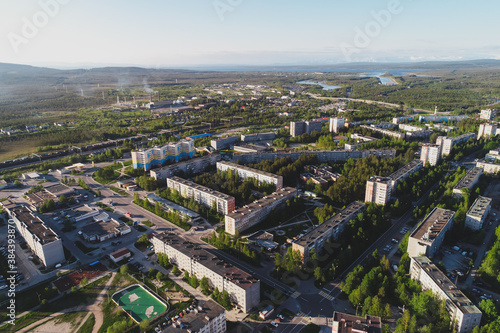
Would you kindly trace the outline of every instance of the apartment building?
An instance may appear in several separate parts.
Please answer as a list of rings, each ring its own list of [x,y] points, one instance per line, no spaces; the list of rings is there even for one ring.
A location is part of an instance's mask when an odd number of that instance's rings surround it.
[[[433,257],[438,252],[439,248],[443,241],[446,233],[452,226],[453,224],[455,212],[436,207],[427,216],[409,236],[407,251],[410,257],[417,257],[423,254],[424,256]]]
[[[417,281],[421,284],[423,290],[430,290],[437,295],[440,299],[444,300],[452,323],[455,324],[456,333],[470,333],[476,327],[480,325],[482,313],[465,295],[465,294],[452,283],[445,274],[438,269],[436,265],[434,265],[430,259],[425,257],[411,257],[410,274],[411,278]]]
[[[459,144],[466,142],[470,139],[476,137],[475,133],[466,133],[456,137],[453,137],[439,136],[436,141],[436,144],[441,146],[441,154],[442,156],[449,155],[454,145]]]
[[[251,168],[241,165],[234,163],[222,161],[217,163],[217,170],[222,171],[226,171],[231,170],[237,173],[241,179],[252,178],[257,179],[259,184],[265,183],[270,184],[274,184],[277,191],[283,187],[283,177],[270,173]]]
[[[215,139],[211,140],[211,145],[215,150],[219,150],[228,148],[233,145],[240,140],[239,136],[230,136],[232,137],[228,137],[219,139]]]
[[[485,137],[493,137],[497,135],[497,125],[495,124],[489,124],[485,123],[487,124],[480,124],[477,137],[478,140],[484,136]]]
[[[332,333],[382,333],[382,323],[380,317],[374,316],[366,315],[366,317],[359,317],[354,315],[343,313],[337,312],[335,311],[333,315],[332,328]]]
[[[231,235],[235,234],[236,230],[243,231],[257,224],[266,218],[272,211],[277,210],[286,204],[286,201],[294,198],[297,194],[297,189],[289,187],[285,187],[271,194],[266,196],[225,215],[225,231]]]
[[[329,125],[329,132],[339,133],[340,132],[341,128],[343,128],[345,124],[345,118],[340,118],[336,117],[334,118],[330,118]]]
[[[155,253],[163,253],[168,255],[171,263],[176,265],[181,269],[186,271],[191,275],[196,275],[198,279],[206,276],[208,280],[212,289],[218,288],[220,292],[227,291],[230,296],[232,301],[246,313],[259,304],[260,300],[260,281],[248,273],[224,261],[208,251],[190,243],[174,233],[161,233],[161,234],[153,236],[152,241]]]
[[[392,183],[392,179],[388,177],[373,176],[367,181],[366,185],[365,198],[365,202],[372,202],[381,205],[385,205],[390,200],[391,196]]]
[[[165,181],[166,179],[175,175],[188,175],[193,174],[200,173],[207,169],[211,166],[215,166],[217,162],[221,160],[220,155],[216,154],[212,154],[201,157],[195,158],[189,160],[166,166],[161,168],[155,169],[150,171],[150,176],[158,180]]]
[[[431,166],[435,166],[439,161],[441,156],[441,145],[426,144],[422,147],[421,152],[421,154],[420,159],[423,163],[425,166],[428,161]]]
[[[200,301],[193,311],[190,312],[174,321],[175,322],[162,331],[164,333],[181,333],[185,332],[196,333],[225,333],[227,329],[226,324],[226,311],[222,306],[211,300],[206,301]]]
[[[466,215],[465,223],[465,227],[475,231],[481,229],[489,213],[491,206],[492,199],[491,198],[479,196],[475,201],[469,210]]]
[[[160,166],[168,161],[177,162],[183,159],[193,158],[194,154],[194,140],[190,139],[182,139],[181,141],[169,143],[163,146],[156,146],[151,148],[135,150],[131,152],[134,169],[141,168],[148,170],[155,166]]]
[[[265,141],[273,140],[278,136],[273,132],[267,132],[265,133],[259,133],[251,134],[241,135],[241,140],[242,142],[246,142]]]
[[[489,120],[489,121],[494,119],[496,117],[497,113],[498,112],[494,109],[486,109],[480,111],[480,119]]]
[[[187,198],[193,198],[194,201],[207,207],[212,208],[214,204],[220,214],[227,214],[231,212],[235,209],[235,198],[231,196],[184,179],[174,176],[167,179],[167,187],[172,190],[177,190],[182,197]]]
[[[452,121],[456,122],[468,118],[468,116],[462,115],[455,115],[457,116],[449,115],[433,115],[430,114],[426,115],[420,115],[419,118],[419,122],[448,122]]]
[[[7,201],[1,203],[3,207],[9,215],[10,219],[14,221],[16,227],[19,233],[23,238],[28,246],[34,254],[38,257],[45,267],[51,267],[66,260],[65,257],[61,239],[41,218],[37,216],[27,207],[13,203],[7,200]]]
[[[368,129],[372,131],[380,133],[384,135],[394,137],[398,139],[405,139],[405,133],[398,132],[385,129],[376,127],[373,125],[367,126],[369,125],[360,125],[360,127]]]
[[[423,168],[423,162],[419,160],[413,160],[411,162],[399,169],[388,177],[391,179],[391,193],[395,191],[399,182],[400,182],[406,179],[411,175],[419,171]]]
[[[399,129],[403,131],[413,132],[417,132],[426,130],[427,129],[422,127],[406,124],[399,124]]]
[[[493,162],[496,160],[500,160],[500,148],[496,148],[496,149],[491,150],[486,154],[484,159],[489,162]]]
[[[462,189],[466,188],[470,190],[472,189],[475,184],[479,181],[479,179],[483,172],[482,168],[475,167],[467,171],[466,175],[454,186],[453,190],[453,194],[458,197],[460,198],[462,195]]]
[[[315,120],[311,120],[309,121],[304,121],[290,122],[290,135],[293,137],[299,136],[305,133],[309,134],[314,131],[321,132],[322,122],[323,121]]]
[[[498,173],[500,170],[500,164],[492,162],[481,161],[477,161],[479,162],[476,162],[476,167],[481,168],[483,169],[484,173]]]
[[[314,250],[316,254],[320,254],[323,250],[324,245],[328,239],[329,240],[338,241],[342,234],[348,222],[357,217],[357,215],[363,212],[365,208],[365,204],[360,202],[355,201],[332,217],[327,220],[292,243],[292,250],[301,252],[302,259],[302,264],[306,263],[310,255],[311,250]]]

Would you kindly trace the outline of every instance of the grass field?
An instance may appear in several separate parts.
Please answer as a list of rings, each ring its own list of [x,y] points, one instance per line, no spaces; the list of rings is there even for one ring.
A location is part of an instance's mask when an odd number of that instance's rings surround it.
[[[138,285],[132,285],[113,294],[112,299],[133,319],[138,323],[146,319],[150,320],[163,313],[167,310],[167,306],[142,287]]]

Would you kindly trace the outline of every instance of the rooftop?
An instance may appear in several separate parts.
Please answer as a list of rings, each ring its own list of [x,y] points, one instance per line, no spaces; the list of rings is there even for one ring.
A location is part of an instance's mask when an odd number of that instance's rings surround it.
[[[62,195],[66,195],[66,194],[74,192],[74,189],[66,185],[61,183],[57,183],[46,187],[43,189],[46,191],[57,197],[61,196]]]
[[[95,236],[103,236],[112,233],[116,232],[121,225],[124,224],[113,220],[112,220],[108,222],[106,222],[102,221],[89,224],[81,228],[81,231],[86,235],[90,237]]]
[[[454,211],[444,209],[436,207],[422,222],[411,234],[410,237],[421,240],[426,241],[432,242],[442,230],[445,226],[453,217],[455,213]]]
[[[434,265],[430,259],[424,256],[419,257],[414,257],[412,258],[427,274],[441,289],[447,296],[464,314],[471,313],[481,313],[481,311],[464,295],[462,291],[455,286],[448,278],[445,274]]]
[[[298,191],[294,188],[289,187],[285,187],[281,189],[253,202],[238,209],[237,209],[230,213],[226,215],[232,218],[237,219],[244,215],[253,211],[258,210],[271,204],[280,199],[284,196],[295,193]]]
[[[471,183],[473,183],[475,179],[481,175],[483,171],[483,169],[481,168],[475,167],[471,169],[470,169],[462,179],[455,185],[454,189],[460,189],[469,187]]]
[[[386,183],[391,181],[391,178],[389,177],[373,176],[372,175],[368,181],[372,182],[381,183]]]
[[[267,172],[252,168],[242,165],[230,162],[222,161],[218,162],[217,163],[217,164],[226,165],[233,168],[236,168],[263,175],[270,177],[277,178],[281,177],[280,176]]]
[[[469,210],[467,214],[473,217],[481,218],[485,212],[487,207],[491,204],[492,199],[491,198],[479,196],[475,201]]]
[[[24,206],[19,205],[11,210],[18,220],[24,224],[30,233],[38,238],[42,244],[45,244],[53,242],[59,239],[58,235],[38,217],[33,214],[28,208]]]
[[[124,248],[119,249],[111,253],[110,254],[111,257],[115,258],[115,259],[127,254],[131,251],[124,247]]]
[[[225,312],[225,310],[223,307],[211,300],[209,300],[204,302],[200,301],[198,306],[191,312],[180,318],[177,321],[179,324],[182,323],[184,328],[169,326],[162,332],[166,333],[172,333],[185,332],[188,330],[193,333],[195,333],[199,331],[208,324],[208,322]]]
[[[334,312],[333,321],[338,322],[338,333],[364,332],[369,333],[382,333],[382,327],[381,318],[379,317],[367,315],[365,318],[343,313],[338,312]]]
[[[172,247],[189,257],[197,261],[202,265],[219,275],[245,289],[249,288],[254,284],[258,282],[258,280],[248,273],[228,263],[204,249],[185,240],[176,234],[172,233],[167,233],[165,232],[154,236],[155,238]]]
[[[423,162],[419,160],[414,160],[412,161],[396,171],[390,175],[389,176],[392,180],[396,180],[398,179],[415,168],[416,168],[420,165],[423,165]]]
[[[332,217],[328,219],[323,223],[295,241],[295,243],[304,247],[312,243],[330,229],[334,227],[351,219],[363,210],[366,204],[359,202],[355,201],[350,204],[344,209]]]
[[[200,216],[196,213],[186,208],[172,202],[157,195],[153,193],[148,193],[147,197],[155,202],[159,202],[160,204],[172,209],[180,212],[185,215],[190,217],[191,218],[195,218]]]
[[[234,197],[212,189],[198,184],[184,179],[176,176],[169,178],[174,181],[202,192],[208,193],[221,199],[229,200],[234,199]]]

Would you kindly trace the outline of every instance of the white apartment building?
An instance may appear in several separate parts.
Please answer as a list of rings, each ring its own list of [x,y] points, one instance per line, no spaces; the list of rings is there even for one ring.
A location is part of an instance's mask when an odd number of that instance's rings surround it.
[[[441,146],[437,145],[430,144],[426,144],[422,147],[421,152],[420,160],[424,163],[424,167],[428,161],[431,166],[435,166],[439,161],[441,156]]]
[[[191,275],[195,274],[198,279],[206,276],[212,289],[218,288],[220,292],[227,291],[230,296],[232,301],[246,313],[259,304],[260,300],[260,281],[248,273],[224,261],[208,251],[190,243],[177,235],[173,233],[162,233],[153,237],[152,241],[155,253],[163,253],[168,255],[171,263],[175,264],[181,269],[186,271]]]
[[[231,235],[235,234],[236,230],[243,231],[255,225],[264,219],[274,210],[276,210],[285,205],[287,200],[294,198],[297,194],[297,189],[289,187],[285,187],[277,191],[229,213],[225,217],[225,231]]]
[[[367,181],[366,185],[365,198],[365,202],[373,202],[380,205],[384,205],[389,201],[391,197],[392,179],[388,177],[373,176]]]
[[[466,215],[465,223],[465,227],[475,231],[481,229],[489,213],[491,206],[492,199],[491,198],[479,196],[475,201],[469,210]]]
[[[437,138],[436,143],[436,144],[441,146],[441,154],[442,156],[449,155],[454,145],[462,143],[467,141],[471,138],[473,138],[476,136],[475,133],[466,133],[456,137],[451,137],[441,136]]]
[[[389,176],[391,180],[391,192],[394,192],[397,187],[398,183],[406,179],[411,175],[419,171],[423,168],[423,162],[419,160],[414,160],[409,163],[398,170]]]
[[[492,120],[496,117],[497,113],[498,112],[494,109],[486,109],[480,111],[480,119],[491,120]]]
[[[495,124],[480,124],[477,137],[478,141],[481,137],[493,137],[497,135],[497,125]]]
[[[193,198],[194,201],[211,209],[215,204],[218,212],[225,215],[231,212],[235,209],[235,198],[226,194],[214,190],[176,176],[167,179],[167,187],[172,190],[177,190],[183,198]]]
[[[198,333],[223,333],[227,331],[226,318],[226,311],[222,306],[211,300],[206,301],[200,301],[193,311],[188,313],[174,321],[173,325],[170,325],[161,332],[165,333],[181,333],[185,332]]]
[[[482,314],[480,310],[450,281],[446,275],[442,272],[432,263],[430,259],[425,257],[411,257],[410,274],[411,278],[417,281],[421,284],[423,290],[430,290],[437,295],[440,299],[444,300],[452,323],[455,324],[456,333],[470,333],[476,327],[480,325]]]
[[[334,118],[330,118],[329,127],[329,132],[339,133],[340,129],[344,127],[345,123],[345,118],[340,118],[336,117]]]
[[[453,224],[455,212],[436,207],[430,213],[409,236],[407,251],[410,258],[422,255],[433,257],[438,252],[439,248],[443,241],[446,233],[452,226]]]
[[[498,173],[500,170],[500,164],[491,162],[482,161],[478,161],[477,163],[476,161],[476,167],[481,168],[484,170],[484,173]]]
[[[270,184],[275,184],[277,191],[283,187],[283,177],[274,174],[251,168],[241,165],[234,163],[222,161],[217,163],[217,170],[224,171],[233,170],[231,171],[237,172],[238,176],[242,179],[251,178],[257,179],[259,184],[265,183]]]
[[[458,197],[460,198],[462,195],[462,189],[466,188],[470,190],[472,189],[474,185],[478,182],[480,177],[483,173],[483,169],[481,168],[475,167],[467,171],[466,175],[454,186],[453,190],[453,194]]]
[[[66,260],[65,257],[61,239],[47,224],[37,216],[27,207],[6,201],[2,203],[2,205],[8,213],[11,220],[13,220],[19,233],[24,239],[29,247],[45,266],[46,267],[51,267]]]

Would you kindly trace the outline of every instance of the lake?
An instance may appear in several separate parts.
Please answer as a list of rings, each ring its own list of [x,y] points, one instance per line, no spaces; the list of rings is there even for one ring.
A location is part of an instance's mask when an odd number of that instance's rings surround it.
[[[326,83],[310,80],[305,80],[296,82],[297,84],[316,85],[320,85],[323,89],[324,90],[329,91],[341,88],[341,86],[332,85],[324,84]]]

